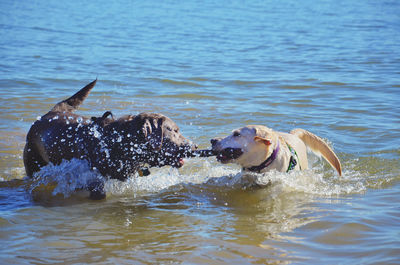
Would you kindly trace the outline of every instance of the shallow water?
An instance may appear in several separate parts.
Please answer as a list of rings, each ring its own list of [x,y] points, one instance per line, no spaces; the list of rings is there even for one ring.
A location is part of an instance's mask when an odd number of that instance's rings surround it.
[[[2,1],[0,7],[0,182],[0,235],[2,246],[0,256],[3,264],[53,264],[57,263],[142,264],[166,263],[213,264],[284,263],[321,264],[400,264],[400,200],[400,113],[400,26],[399,22],[400,4],[395,1],[271,1],[200,3],[194,1],[151,3],[128,1],[74,1],[62,2],[34,1],[30,2]],[[75,192],[75,188],[84,186],[86,180],[97,176],[84,163],[77,161],[47,167],[33,180],[25,179],[22,157],[26,134],[31,124],[57,102],[71,95],[97,77],[98,83],[79,111],[82,115],[99,116],[109,109],[117,116],[147,111],[163,113],[173,119],[180,127],[184,135],[206,149],[210,138],[227,135],[231,130],[246,124],[261,124],[284,132],[297,127],[309,130],[327,140],[342,161],[343,177],[339,178],[331,168],[317,156],[310,155],[310,169],[302,172],[257,174],[242,174],[238,166],[218,164],[214,159],[188,159],[181,170],[170,168],[152,169],[152,175],[144,178],[134,176],[127,182],[110,181],[106,183],[107,199],[101,202],[88,200],[86,192]],[[254,183],[268,185],[264,188],[255,188]]]

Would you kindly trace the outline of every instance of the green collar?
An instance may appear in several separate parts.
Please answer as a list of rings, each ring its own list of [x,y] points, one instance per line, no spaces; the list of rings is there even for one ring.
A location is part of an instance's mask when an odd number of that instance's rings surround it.
[[[297,164],[298,157],[296,151],[287,143],[286,143],[288,147],[291,152],[291,155],[288,168],[286,172],[288,172],[294,169]],[[297,157],[297,161],[296,159]],[[301,167],[300,168],[301,170]]]

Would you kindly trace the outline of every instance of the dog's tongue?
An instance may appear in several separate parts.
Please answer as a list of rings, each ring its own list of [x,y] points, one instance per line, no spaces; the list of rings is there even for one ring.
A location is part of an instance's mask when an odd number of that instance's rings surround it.
[[[180,158],[179,161],[180,166],[183,166],[184,165],[184,161],[183,158]]]

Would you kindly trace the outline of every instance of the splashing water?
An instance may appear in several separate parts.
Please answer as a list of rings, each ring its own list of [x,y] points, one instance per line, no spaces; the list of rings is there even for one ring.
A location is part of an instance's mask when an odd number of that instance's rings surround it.
[[[55,165],[51,164],[51,163],[44,167],[38,172],[34,174],[33,181],[30,189],[31,193],[37,189],[41,187],[45,187],[52,188],[52,193],[54,196],[61,193],[65,197],[69,197],[74,191],[83,189],[87,188],[89,184],[95,181],[102,181],[103,177],[96,171],[91,170],[87,161],[77,159],[73,159],[70,161],[63,160],[60,165]]]
[[[272,197],[277,196],[283,192],[298,192],[321,196],[336,196],[346,194],[366,192],[368,179],[363,173],[350,169],[346,169],[343,176],[339,177],[317,157],[310,157],[311,169],[302,171],[292,171],[288,173],[284,173],[273,171],[262,173],[243,172],[236,165],[222,165],[217,163],[212,159],[196,158],[190,159],[182,170],[170,167],[156,168],[151,168],[151,176],[141,177],[137,174],[132,175],[127,181],[123,182],[113,179],[105,181],[105,189],[108,195],[130,195],[137,196],[142,194],[159,192],[172,186],[189,184],[200,185],[206,185],[214,187],[225,187],[237,189],[246,189],[250,187],[269,187]],[[36,173],[30,188],[30,192],[44,186],[52,189],[52,195],[61,194],[67,198],[77,190],[85,190],[92,181],[104,181],[103,177],[96,171],[91,170],[87,162],[76,159],[69,161],[64,161],[59,165],[50,164],[42,168],[40,172]]]

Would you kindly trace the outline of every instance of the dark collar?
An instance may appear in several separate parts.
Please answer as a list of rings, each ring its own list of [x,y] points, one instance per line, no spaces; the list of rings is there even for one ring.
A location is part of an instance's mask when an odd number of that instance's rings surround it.
[[[273,151],[272,154],[262,163],[260,165],[247,168],[243,168],[244,170],[248,170],[248,171],[260,173],[262,169],[266,168],[267,167],[275,160],[280,149],[279,140],[277,146]]]

